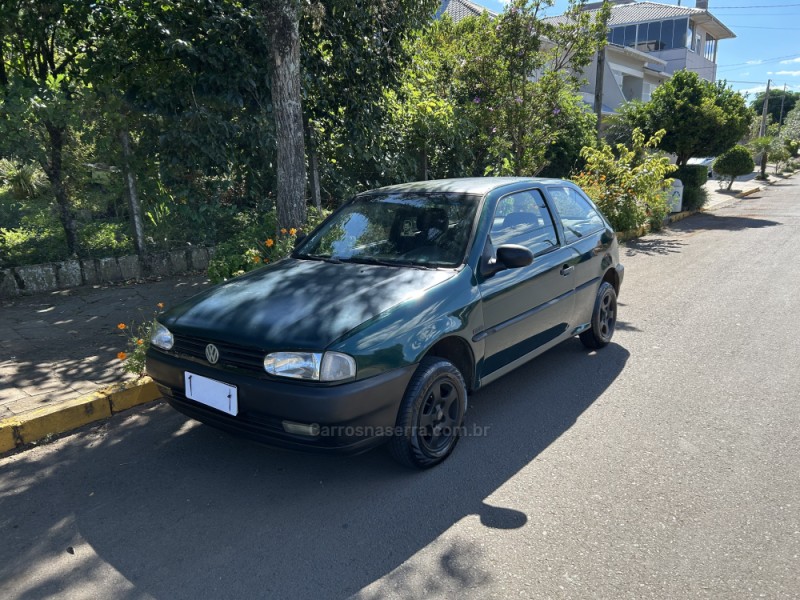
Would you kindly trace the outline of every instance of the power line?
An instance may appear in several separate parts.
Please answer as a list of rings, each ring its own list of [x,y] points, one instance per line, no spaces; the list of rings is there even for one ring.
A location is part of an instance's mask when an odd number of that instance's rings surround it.
[[[794,28],[772,27],[752,26],[738,25],[730,25],[730,27],[766,30],[772,30],[795,31],[800,31],[800,28]]]
[[[752,9],[768,9],[779,8],[796,7],[800,6],[800,3],[794,3],[792,4],[770,5],[761,5],[739,6],[714,6],[712,11],[725,10]]]

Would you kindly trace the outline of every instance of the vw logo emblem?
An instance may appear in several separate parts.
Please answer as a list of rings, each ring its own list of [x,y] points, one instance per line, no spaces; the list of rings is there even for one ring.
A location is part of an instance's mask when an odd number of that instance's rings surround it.
[[[219,351],[217,347],[213,344],[208,344],[205,349],[205,355],[207,359],[210,364],[216,364],[219,359]]]

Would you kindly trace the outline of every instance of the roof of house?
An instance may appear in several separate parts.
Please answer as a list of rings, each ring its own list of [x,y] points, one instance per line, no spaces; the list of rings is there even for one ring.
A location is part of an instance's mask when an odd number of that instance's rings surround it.
[[[696,23],[703,24],[708,31],[718,39],[735,38],[735,34],[707,10],[683,6],[679,6],[647,1],[637,2],[632,0],[628,3],[612,4],[611,13],[608,23],[609,27],[685,17],[692,17]],[[559,24],[567,21],[567,17],[563,15],[544,18],[548,23]],[[598,12],[600,8],[593,8],[586,11],[591,14]]]
[[[439,18],[444,14],[448,14],[455,23],[467,17],[478,16],[485,12],[492,16],[498,15],[487,8],[469,1],[470,0],[443,0],[434,16],[435,20]]]

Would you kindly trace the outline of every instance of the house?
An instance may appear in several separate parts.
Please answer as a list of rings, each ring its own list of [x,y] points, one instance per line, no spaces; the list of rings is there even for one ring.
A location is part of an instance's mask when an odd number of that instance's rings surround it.
[[[716,78],[718,40],[735,38],[735,34],[708,11],[708,0],[696,0],[694,7],[647,1],[625,0],[610,0],[611,6],[603,82],[603,113],[610,114],[624,102],[634,100],[648,101],[654,89],[675,72],[684,68],[697,73],[702,78],[713,82]],[[455,21],[487,11],[491,17],[497,14],[469,0],[443,0],[434,18],[447,14]],[[597,72],[597,56],[583,72],[586,83],[579,89],[586,102],[593,105]],[[601,2],[586,5],[586,10],[595,13],[602,6]],[[566,19],[563,15],[544,19],[556,25]]]
[[[695,7],[676,5],[647,1],[623,0],[611,0],[612,4],[608,27],[608,48],[627,48],[634,49],[666,63],[665,71],[670,74],[683,69],[695,72],[702,78],[713,82],[716,78],[718,41],[735,38],[735,34],[710,12],[708,0],[695,0]],[[588,12],[597,12],[603,3],[598,2],[585,6]],[[557,16],[545,20],[554,23],[563,22],[564,16]]]

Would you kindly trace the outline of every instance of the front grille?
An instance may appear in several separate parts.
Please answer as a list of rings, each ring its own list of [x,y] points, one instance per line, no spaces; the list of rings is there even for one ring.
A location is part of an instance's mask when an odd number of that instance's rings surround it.
[[[211,340],[204,340],[175,334],[172,352],[178,354],[207,362],[205,351],[207,345],[212,343],[219,349],[219,360],[215,366],[226,368],[233,368],[264,373],[263,360],[267,352],[257,349],[243,347]]]

